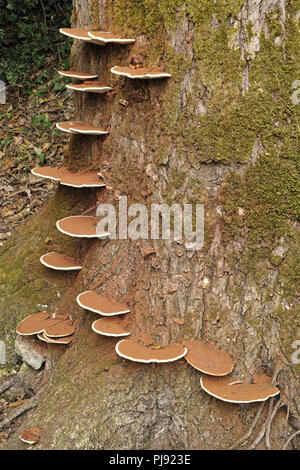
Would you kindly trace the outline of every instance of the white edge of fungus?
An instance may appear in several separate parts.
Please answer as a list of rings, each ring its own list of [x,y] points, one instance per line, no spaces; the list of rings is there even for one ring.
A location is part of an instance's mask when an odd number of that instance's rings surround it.
[[[58,178],[56,178],[52,176],[48,176],[39,174],[38,171],[41,168],[39,167],[38,167],[33,169],[32,168],[31,173],[34,175],[38,177],[39,177],[52,180],[58,182],[56,181],[60,181],[60,179]]]
[[[93,35],[93,33],[89,31],[88,34],[89,37],[95,41],[95,44],[102,45],[104,45],[110,43],[125,44],[129,44],[135,42],[135,39],[127,38],[102,38],[98,36]]]
[[[90,42],[91,40],[92,39],[88,37],[84,37],[70,33],[69,33],[63,30],[66,28],[60,28],[59,31],[62,34],[66,36],[71,37],[71,38],[85,41]],[[72,29],[71,27],[70,29]]]
[[[182,358],[186,355],[188,349],[184,348],[184,352],[180,355],[174,358],[170,359],[163,360],[153,359],[146,360],[138,359],[127,356],[119,351],[119,345],[126,340],[120,340],[122,341],[118,342],[115,348],[116,352],[120,357],[130,360],[134,362],[145,363],[165,363],[174,362]]]
[[[88,307],[81,303],[80,298],[83,295],[87,293],[94,292],[92,291],[84,291],[77,296],[76,300],[79,306],[86,310],[91,311],[100,315],[108,317],[111,317],[128,313],[130,313],[130,310],[123,311],[111,313],[105,313],[99,310]]]
[[[71,233],[64,230],[58,225],[65,220],[73,218],[78,218],[78,217],[82,218],[84,217],[91,218],[91,216],[68,216],[70,217],[63,218],[56,222],[56,227],[60,232],[65,234],[66,235],[76,238],[95,238],[104,239],[110,236],[110,234],[111,233],[107,232],[101,234],[89,235],[83,235]]]
[[[246,404],[250,403],[259,402],[265,401],[279,394],[280,392],[279,390],[275,393],[267,396],[267,397],[260,399],[247,401],[243,401],[231,400],[220,397],[214,394],[205,388],[203,384],[202,377],[200,379],[200,384],[203,390],[210,395],[222,401],[230,403],[241,404]]]
[[[126,333],[114,334],[110,333],[106,333],[96,329],[94,325],[96,324],[94,323],[101,321],[101,319],[93,322],[92,326],[92,330],[96,333],[104,336],[113,337],[121,337],[128,336],[132,333],[130,332]],[[102,320],[104,320],[103,318]]]
[[[56,123],[56,127],[60,130],[67,133],[73,134],[77,134],[77,132],[70,129],[71,128],[67,129],[61,126],[61,124],[68,124],[66,123]]]
[[[86,80],[98,78],[98,75],[89,74],[83,75],[77,75],[76,72],[72,73],[68,73],[67,71],[58,71],[58,75],[59,74],[64,77],[77,79],[80,80]]]
[[[79,266],[79,265],[66,268],[60,267],[56,267],[53,265],[48,264],[43,258],[47,256],[48,255],[54,254],[56,252],[52,252],[44,254],[40,258],[40,262],[45,266],[51,269],[57,270],[60,271],[64,271],[81,270],[83,266]]]
[[[80,88],[75,84],[67,84],[66,87],[67,89],[83,92],[93,92],[101,94],[103,94],[112,90],[112,88],[108,86],[98,86],[88,85],[84,88],[80,85],[79,84]]]
[[[125,76],[132,79],[139,79],[166,78],[170,78],[171,76],[170,74],[165,72],[152,74],[150,73],[149,73],[142,75],[133,75],[129,73],[123,72],[119,72],[114,69],[118,66],[115,66],[111,68],[111,72],[117,75],[124,76]]]

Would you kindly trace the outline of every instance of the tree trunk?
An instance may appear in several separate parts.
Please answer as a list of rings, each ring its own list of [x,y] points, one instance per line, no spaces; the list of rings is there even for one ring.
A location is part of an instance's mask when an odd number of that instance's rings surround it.
[[[37,279],[48,279],[51,287],[46,303],[53,298],[56,285],[63,285],[65,294],[57,306],[58,311],[70,313],[81,320],[79,333],[74,344],[58,357],[51,345],[48,351],[57,365],[40,395],[39,404],[25,424],[42,427],[44,431],[39,447],[53,449],[226,449],[247,431],[260,405],[235,405],[219,401],[202,392],[199,381],[200,374],[183,360],[170,364],[147,365],[121,360],[114,351],[116,341],[93,334],[90,327],[96,316],[79,308],[75,300],[78,293],[90,289],[125,300],[130,306],[134,338],[147,344],[162,345],[197,338],[212,340],[231,354],[236,364],[232,377],[252,380],[264,372],[272,376],[277,369],[282,399],[289,406],[290,418],[287,424],[283,408],[277,413],[272,426],[271,441],[272,448],[281,448],[291,433],[300,427],[299,368],[292,360],[292,344],[300,335],[298,299],[299,239],[299,209],[298,104],[292,103],[293,84],[300,76],[300,66],[298,58],[300,2],[280,0],[215,1],[207,0],[74,0],[73,26],[95,29],[103,27],[137,39],[133,46],[99,46],[75,41],[72,52],[72,68],[99,73],[101,81],[112,85],[114,91],[108,95],[85,94],[77,97],[75,119],[111,127],[108,138],[72,136],[66,162],[73,169],[91,166],[101,171],[111,189],[104,191],[60,190],[37,222],[35,233],[28,235],[30,227],[24,225],[7,247],[2,258],[17,276],[11,291],[4,296],[2,311],[10,314],[10,320],[4,322],[7,338],[11,337],[16,321],[33,311],[44,294],[45,287],[36,288]],[[80,213],[97,202],[117,202],[119,195],[126,195],[129,203],[205,203],[205,245],[200,251],[188,251],[176,241],[70,241],[53,229],[56,218]],[[45,249],[45,226],[56,245],[66,243],[85,258],[84,269],[77,277],[68,278],[39,271],[37,254]],[[166,80],[134,80],[119,78],[109,72],[113,65],[127,65],[137,53],[143,53],[145,66],[163,63],[173,78]],[[21,309],[22,292],[20,264],[28,255],[23,248],[34,240],[36,259],[30,263],[31,277],[25,282],[28,293]],[[269,412],[266,406],[249,442],[257,435]],[[19,447],[16,435],[10,442],[10,448]],[[155,253],[146,255],[150,246]],[[29,294],[38,289],[37,297]]]

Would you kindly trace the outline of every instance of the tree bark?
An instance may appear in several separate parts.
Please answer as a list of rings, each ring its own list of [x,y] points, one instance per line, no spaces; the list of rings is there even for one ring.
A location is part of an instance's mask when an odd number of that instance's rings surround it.
[[[289,423],[285,422],[284,409],[278,411],[271,430],[271,446],[281,449],[291,433],[300,428],[299,367],[292,363],[292,344],[300,335],[298,300],[299,234],[297,195],[299,191],[298,108],[291,100],[293,82],[300,78],[298,55],[300,2],[279,0],[216,1],[150,0],[74,0],[73,26],[95,29],[103,27],[137,39],[133,46],[98,46],[75,41],[72,52],[72,68],[99,73],[102,82],[111,83],[114,91],[107,96],[89,94],[77,96],[75,118],[111,128],[108,138],[72,136],[66,162],[73,169],[91,166],[101,171],[111,189],[91,192],[91,201],[80,195],[68,206],[66,191],[55,196],[70,215],[99,202],[117,202],[119,194],[128,196],[128,203],[205,203],[205,243],[202,250],[188,251],[176,241],[80,241],[81,254],[85,256],[85,266],[57,307],[81,320],[80,330],[75,342],[58,359],[51,378],[39,396],[39,404],[25,424],[44,428],[43,437],[37,447],[56,449],[227,449],[246,432],[260,405],[235,405],[221,402],[205,394],[200,387],[200,374],[183,360],[167,365],[134,364],[118,358],[114,350],[116,341],[96,336],[90,329],[96,316],[81,310],[74,299],[79,292],[90,289],[125,300],[130,306],[134,338],[147,344],[162,345],[197,338],[212,340],[231,354],[235,363],[233,378],[251,380],[264,372],[272,376],[277,368],[281,394],[290,410]],[[142,81],[117,78],[110,73],[111,66],[127,64],[136,53],[143,53],[145,65],[164,64],[172,79]],[[250,440],[254,439],[267,416],[266,405]],[[17,439],[12,437],[9,448],[19,446]],[[154,247],[154,253],[146,257],[145,248]],[[297,446],[297,437],[289,446]],[[38,222],[43,225],[43,213]]]

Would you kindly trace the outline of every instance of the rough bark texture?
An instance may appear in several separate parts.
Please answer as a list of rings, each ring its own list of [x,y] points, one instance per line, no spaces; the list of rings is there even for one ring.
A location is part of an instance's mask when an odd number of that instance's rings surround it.
[[[299,141],[298,107],[291,102],[292,83],[300,77],[298,54],[300,0],[227,1],[195,0],[74,0],[73,26],[114,29],[137,39],[135,46],[97,46],[75,41],[72,52],[72,68],[98,71],[102,81],[114,85],[110,96],[78,95],[75,118],[111,127],[109,138],[72,137],[66,161],[73,169],[91,166],[101,170],[112,190],[98,192],[59,190],[55,199],[35,223],[35,232],[26,224],[5,249],[1,259],[11,268],[15,289],[3,295],[1,311],[8,340],[16,323],[38,305],[35,297],[38,254],[45,252],[45,228],[50,231],[53,245],[68,243],[74,252],[80,247],[86,266],[76,278],[43,272],[38,279],[48,277],[52,299],[57,285],[72,283],[56,308],[81,319],[80,331],[74,344],[61,356],[49,345],[49,363],[54,367],[39,398],[38,406],[26,422],[26,427],[40,426],[45,430],[38,447],[54,449],[218,449],[228,447],[247,430],[257,410],[257,405],[232,405],[219,402],[200,391],[199,374],[182,360],[171,365],[139,365],[120,360],[114,352],[115,341],[97,336],[90,331],[94,315],[82,312],[75,302],[75,296],[85,288],[116,295],[130,304],[134,323],[134,336],[149,344],[161,345],[199,337],[213,340],[231,354],[235,362],[234,377],[252,380],[263,372],[271,374],[278,368],[282,396],[290,403],[290,420],[286,425],[284,412],[279,412],[273,423],[271,438],[273,448],[281,448],[291,432],[300,427],[298,370],[291,360],[292,344],[300,335],[299,310],[297,314],[299,254],[299,204]],[[129,203],[192,202],[205,204],[205,245],[202,251],[190,252],[176,242],[87,241],[71,242],[50,227],[58,217],[78,213],[97,201],[117,201],[118,194],[127,195]],[[109,73],[112,65],[126,65],[135,53],[143,53],[145,65],[164,63],[173,79],[157,81],[137,81],[117,78]],[[25,298],[14,264],[26,262],[25,242],[31,254],[31,277],[24,281],[27,293]],[[156,252],[145,257],[144,249],[152,245]],[[9,442],[10,449],[20,446],[16,437]],[[11,281],[5,273],[0,287]],[[44,298],[42,285],[36,298]],[[184,319],[183,326],[173,321],[179,318]]]

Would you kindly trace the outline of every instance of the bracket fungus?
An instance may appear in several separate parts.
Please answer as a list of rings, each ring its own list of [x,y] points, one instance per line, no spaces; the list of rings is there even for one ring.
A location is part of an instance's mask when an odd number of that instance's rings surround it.
[[[92,324],[92,328],[95,333],[106,336],[117,337],[129,336],[131,334],[125,326],[123,322],[117,317],[113,317],[111,318],[102,318],[97,320]]]
[[[71,121],[67,122],[60,122],[56,124],[56,127],[60,130],[68,133],[75,134],[97,135],[105,135],[109,133],[109,131],[108,131],[103,128],[91,125],[91,124],[79,121]]]
[[[91,43],[92,39],[88,34],[88,29],[80,28],[60,28],[59,31],[62,34],[66,36],[70,37],[74,39],[86,41]]]
[[[266,380],[266,375],[262,374],[253,384],[243,381],[235,381],[229,376],[220,377],[204,376],[200,378],[200,383],[203,390],[216,398],[226,402],[241,404],[265,401],[270,398],[279,394],[280,392],[278,388],[271,385],[271,379]]]
[[[117,75],[123,76],[134,79],[147,79],[168,78],[172,76],[168,73],[163,71],[159,68],[155,67],[147,68],[138,68],[136,69],[128,67],[115,66],[111,68],[111,72]]]
[[[117,354],[121,357],[135,362],[148,363],[164,363],[173,362],[180,359],[186,355],[187,350],[184,346],[175,343],[163,348],[156,348],[148,346],[145,346],[139,343],[127,339],[125,340],[121,340],[116,346],[116,350]]]
[[[130,312],[127,305],[110,299],[103,295],[100,295],[92,291],[85,291],[77,296],[77,302],[81,307],[85,309],[104,316],[112,316],[124,314]]]
[[[94,32],[88,31],[88,35],[91,39],[93,43],[100,45],[113,44],[127,44],[134,43],[136,39],[128,38],[124,38],[117,34],[112,32],[100,31]]]
[[[184,343],[188,351],[185,358],[190,365],[199,371],[212,376],[225,376],[232,372],[234,365],[232,359],[228,353],[218,348],[213,342],[204,341],[196,339],[197,340],[186,342]]]
[[[73,216],[67,217],[56,222],[56,226],[59,231],[69,236],[79,238],[97,238],[102,239],[106,238],[110,236],[110,232],[99,232],[97,229],[97,218],[95,217],[81,215],[83,216]]]
[[[98,78],[98,75],[96,74],[92,74],[83,72],[71,71],[58,71],[58,75],[59,74],[64,77],[71,78],[79,80],[90,80]]]
[[[67,89],[84,92],[91,92],[95,93],[102,94],[106,93],[112,90],[112,88],[99,82],[93,81],[89,81],[91,82],[85,82],[81,84],[67,84],[66,87]]]
[[[42,432],[41,428],[32,428],[23,431],[20,437],[21,441],[23,441],[23,442],[31,445],[36,444],[40,440],[42,433]]]
[[[76,188],[102,187],[106,187],[106,185],[100,178],[97,172],[85,171],[81,171],[74,173],[68,170],[64,167],[56,168],[46,166],[32,169],[31,172],[36,176],[45,178],[60,182],[60,184]]]
[[[75,329],[69,317],[65,315],[52,315],[47,312],[40,312],[29,316],[23,320],[17,325],[16,330],[19,335],[23,336],[36,335],[44,333],[50,337],[54,337],[58,338],[62,337],[69,336],[75,333]]]
[[[48,336],[44,333],[40,334],[39,333],[38,337],[40,340],[50,344],[61,344],[66,345],[70,344],[73,340],[74,338],[74,334],[63,337],[50,337]]]
[[[63,271],[68,271],[81,270],[82,267],[74,258],[67,255],[55,252],[51,252],[41,256],[40,261],[44,266],[54,270]]]

